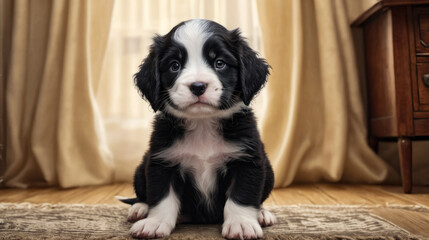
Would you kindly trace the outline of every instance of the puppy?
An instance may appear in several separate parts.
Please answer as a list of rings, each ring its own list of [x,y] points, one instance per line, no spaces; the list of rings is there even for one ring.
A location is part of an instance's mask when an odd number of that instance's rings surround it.
[[[135,172],[134,185],[137,198],[121,200],[132,205],[127,220],[135,222],[130,230],[131,236],[143,238],[156,238],[168,236],[180,218],[182,222],[199,223],[222,223],[222,235],[227,238],[253,239],[263,237],[261,226],[273,225],[276,221],[275,216],[260,206],[273,188],[274,176],[258,132],[254,115],[248,104],[265,83],[269,74],[269,66],[265,60],[258,57],[241,36],[238,29],[231,31],[212,21],[197,19],[180,23],[164,36],[156,36],[149,54],[140,67],[140,71],[135,76],[135,82],[142,95],[157,113],[154,122],[149,149]]]

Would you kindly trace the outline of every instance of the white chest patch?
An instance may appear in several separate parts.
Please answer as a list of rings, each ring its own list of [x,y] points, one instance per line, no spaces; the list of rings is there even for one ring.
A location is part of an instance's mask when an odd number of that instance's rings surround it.
[[[244,155],[242,148],[237,144],[226,142],[219,133],[219,125],[214,121],[210,119],[200,119],[189,121],[186,125],[187,130],[184,137],[174,143],[171,147],[160,152],[155,155],[156,158],[161,158],[169,161],[175,164],[180,164],[182,172],[191,172],[195,179],[196,186],[207,200],[210,200],[210,195],[215,188],[217,171],[225,166],[225,163],[232,158],[237,158]]]

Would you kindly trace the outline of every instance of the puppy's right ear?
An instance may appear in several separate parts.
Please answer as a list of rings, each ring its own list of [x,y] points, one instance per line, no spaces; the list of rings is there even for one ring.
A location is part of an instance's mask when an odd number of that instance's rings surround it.
[[[143,98],[148,101],[155,112],[160,109],[160,91],[161,85],[160,81],[159,64],[159,54],[161,43],[163,39],[159,36],[154,38],[154,44],[150,48],[150,52],[149,54],[139,68],[140,68],[139,72],[134,75],[134,81],[140,92]]]

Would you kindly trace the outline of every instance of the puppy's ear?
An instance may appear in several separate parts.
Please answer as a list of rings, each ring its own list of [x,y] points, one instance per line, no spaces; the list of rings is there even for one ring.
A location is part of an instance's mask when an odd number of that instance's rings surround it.
[[[248,106],[255,95],[256,95],[266,82],[269,74],[269,66],[265,59],[258,57],[257,53],[252,50],[248,45],[246,41],[241,37],[239,29],[237,29],[232,31],[232,35],[233,34],[238,44],[239,68],[239,75],[241,87],[241,97],[243,101]]]
[[[140,68],[139,72],[134,75],[134,81],[140,92],[143,98],[148,101],[155,112],[160,109],[160,91],[161,85],[160,81],[159,64],[159,56],[160,46],[162,41],[162,37],[158,36],[154,38],[154,43],[155,44],[151,45],[149,54],[139,68]]]

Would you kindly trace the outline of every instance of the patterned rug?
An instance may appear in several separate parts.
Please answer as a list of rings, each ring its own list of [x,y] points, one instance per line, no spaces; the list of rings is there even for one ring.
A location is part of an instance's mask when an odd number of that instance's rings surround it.
[[[26,203],[18,204],[0,203],[0,239],[132,239],[127,233],[132,224],[126,221],[128,205],[78,205],[60,204],[56,205],[46,204],[39,205]],[[264,228],[264,239],[371,239],[422,239],[393,224],[386,220],[371,213],[371,210],[377,207],[359,206],[347,206],[343,205],[331,206],[294,205],[288,206],[269,208],[278,218],[279,223],[271,227]],[[195,225],[183,224],[177,226],[172,235],[166,239],[221,239],[221,225]],[[429,213],[429,209],[412,206],[379,206],[385,208],[398,208],[416,211],[425,211]]]

